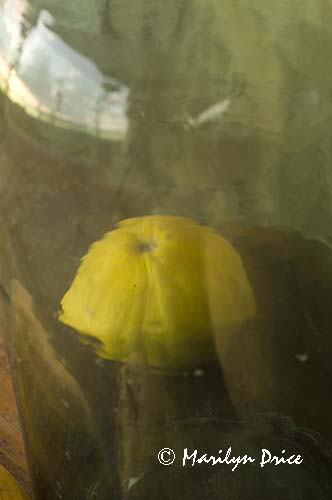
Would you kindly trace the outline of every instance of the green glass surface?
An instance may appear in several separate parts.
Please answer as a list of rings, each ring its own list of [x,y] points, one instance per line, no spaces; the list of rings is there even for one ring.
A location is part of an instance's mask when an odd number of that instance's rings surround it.
[[[0,326],[5,331],[36,500],[239,500],[330,500],[332,493],[332,307],[332,67],[330,63],[332,6],[328,0],[167,0],[75,0],[0,0]],[[123,219],[154,214],[189,217],[216,230],[230,242],[241,258],[258,307],[254,316],[239,327],[224,351],[216,346],[214,359],[172,373],[99,356],[96,338],[88,340],[80,332],[58,320],[61,303],[91,245],[99,240]],[[234,473],[229,465],[181,465],[184,448],[211,456],[231,446],[235,456],[247,454],[257,458],[255,464],[240,465]],[[262,447],[274,454],[302,454],[302,465],[259,466]],[[176,452],[176,461],[168,467],[158,463],[158,452],[167,446]],[[225,333],[214,331],[216,340]]]

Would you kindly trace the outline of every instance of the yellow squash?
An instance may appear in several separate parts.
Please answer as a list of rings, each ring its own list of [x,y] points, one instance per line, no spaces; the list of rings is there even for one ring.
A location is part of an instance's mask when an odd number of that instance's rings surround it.
[[[107,358],[129,362],[138,360],[146,365],[166,369],[188,368],[209,361],[215,354],[215,344],[235,333],[244,322],[255,314],[256,306],[254,296],[240,257],[230,243],[211,228],[201,225],[190,219],[173,216],[152,215],[124,220],[115,229],[93,244],[83,259],[73,283],[61,301],[62,310],[58,319],[80,332],[98,339],[101,343],[100,354]]]
[[[0,500],[28,500],[28,498],[10,473],[0,465]]]

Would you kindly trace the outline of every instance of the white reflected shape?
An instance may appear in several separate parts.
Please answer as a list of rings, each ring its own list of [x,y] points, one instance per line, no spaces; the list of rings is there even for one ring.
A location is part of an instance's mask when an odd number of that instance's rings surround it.
[[[13,63],[19,47],[22,41],[21,28],[22,17],[24,13],[24,3],[20,0],[3,0],[0,6],[0,90],[5,91],[7,87],[8,80],[10,73],[11,67]]]
[[[76,51],[61,39],[51,28],[54,24],[54,19],[50,13],[44,10],[40,12],[37,23],[28,33],[24,41],[20,41],[20,51],[14,69],[10,68],[11,64],[8,59],[8,45],[13,45],[13,41],[8,44],[8,33],[0,31],[0,79],[3,83],[2,90],[6,89],[6,93],[10,99],[24,109],[27,114],[42,121],[51,123],[56,127],[66,128],[96,136],[104,139],[121,140],[125,137],[129,126],[127,114],[129,94],[129,89],[115,80],[104,76],[95,63]],[[16,26],[18,21],[11,15],[7,20],[9,26]],[[7,44],[3,42],[6,38]]]
[[[231,104],[231,99],[227,98],[209,107],[202,112],[195,118],[189,117],[187,119],[187,124],[191,127],[198,127],[206,123],[215,121],[225,114],[229,109]]]

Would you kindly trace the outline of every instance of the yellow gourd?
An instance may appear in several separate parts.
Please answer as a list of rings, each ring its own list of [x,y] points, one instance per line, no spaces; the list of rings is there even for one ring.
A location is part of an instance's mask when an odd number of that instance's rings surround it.
[[[0,464],[0,500],[28,500],[28,498],[18,484],[11,474],[4,468]]]
[[[100,354],[109,359],[128,362],[135,360],[150,366],[166,369],[191,367],[209,361],[215,354],[215,342],[235,333],[243,323],[254,315],[256,307],[254,296],[240,257],[230,243],[211,228],[201,225],[190,219],[173,216],[152,215],[124,220],[118,226],[92,245],[84,257],[73,282],[61,302],[62,310],[59,316],[60,321],[87,335],[97,338],[101,343]]]

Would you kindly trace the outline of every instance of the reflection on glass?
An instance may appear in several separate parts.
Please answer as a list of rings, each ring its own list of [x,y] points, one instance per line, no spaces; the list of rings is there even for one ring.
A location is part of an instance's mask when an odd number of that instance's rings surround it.
[[[257,500],[330,500],[332,484],[331,373],[332,215],[331,69],[326,62],[332,49],[330,1],[224,0],[121,1],[117,0],[0,0],[0,32],[1,128],[4,139],[0,147],[0,281],[10,349],[37,500],[145,499],[232,500],[239,497]],[[180,460],[171,467],[161,467],[156,457],[162,447],[173,447],[178,458],[185,447],[213,453],[227,445],[238,455],[267,449],[279,456],[283,449],[304,456],[303,466],[295,467],[238,468],[233,474],[227,467],[182,468]]]
[[[94,135],[101,139],[122,140],[126,135],[128,128],[127,112],[128,108],[129,89],[112,78],[105,77],[94,63],[71,48],[52,30],[53,16],[44,10],[40,12],[36,25],[32,26],[23,41],[16,18],[12,24],[13,10],[4,9],[1,19],[4,30],[0,38],[3,42],[1,62],[0,85],[12,102],[18,104],[28,115],[56,126]],[[7,25],[15,29],[6,30]]]

